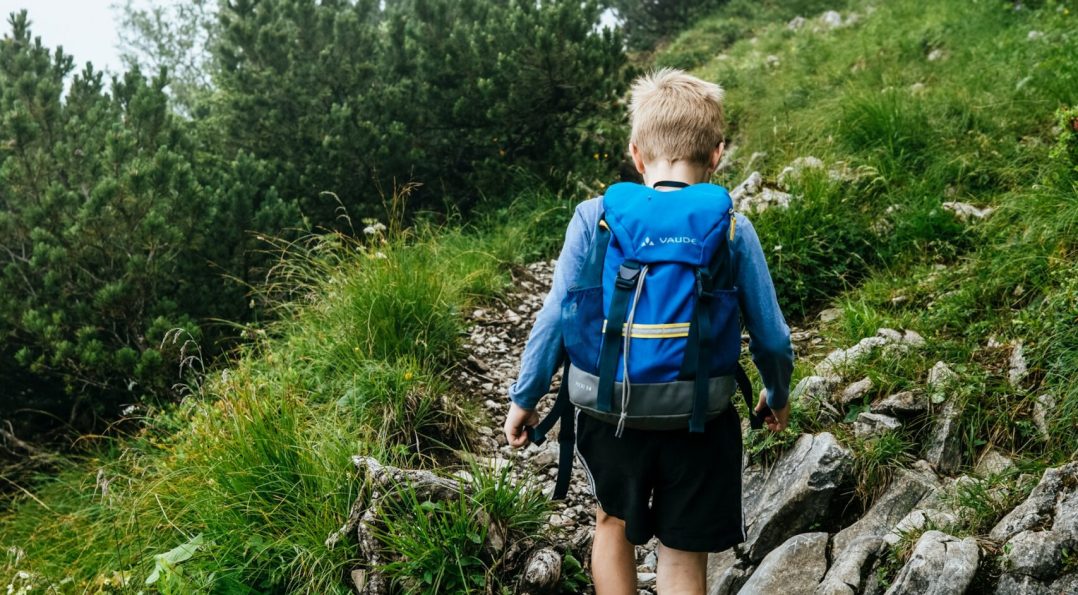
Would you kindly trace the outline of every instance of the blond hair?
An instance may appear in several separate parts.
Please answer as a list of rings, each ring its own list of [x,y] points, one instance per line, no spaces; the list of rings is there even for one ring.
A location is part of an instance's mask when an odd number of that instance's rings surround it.
[[[686,160],[707,166],[713,150],[724,140],[725,119],[722,104],[724,92],[720,86],[689,75],[680,69],[664,68],[634,80],[629,108],[631,124],[631,142],[636,145],[645,162],[663,158],[671,161]]]

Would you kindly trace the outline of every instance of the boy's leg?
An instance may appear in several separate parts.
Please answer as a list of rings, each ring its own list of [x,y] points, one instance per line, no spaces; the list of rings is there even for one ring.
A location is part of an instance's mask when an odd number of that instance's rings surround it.
[[[657,578],[657,594],[662,595],[704,595],[706,590],[706,573],[708,554],[704,552],[690,552],[666,547],[660,543],[658,555]]]
[[[607,514],[600,508],[596,506],[596,528],[592,548],[591,567],[596,595],[633,595],[637,593],[637,581],[635,559],[635,547],[627,539],[625,533],[625,522],[621,519]]]

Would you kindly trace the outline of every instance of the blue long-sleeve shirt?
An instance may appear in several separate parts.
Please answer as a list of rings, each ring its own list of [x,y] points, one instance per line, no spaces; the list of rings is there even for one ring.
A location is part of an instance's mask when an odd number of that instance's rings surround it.
[[[767,392],[767,403],[773,409],[781,409],[788,401],[793,364],[793,352],[789,329],[779,308],[775,291],[759,240],[754,228],[744,215],[736,213],[733,251],[739,302],[743,321],[750,337],[749,349]],[[564,243],[555,266],[552,286],[534,323],[523,353],[518,378],[509,389],[509,398],[523,409],[534,409],[540,398],[548,392],[562,347],[563,338],[560,320],[561,304],[587,255],[593,232],[602,213],[602,198],[596,197],[579,203],[566,230]]]

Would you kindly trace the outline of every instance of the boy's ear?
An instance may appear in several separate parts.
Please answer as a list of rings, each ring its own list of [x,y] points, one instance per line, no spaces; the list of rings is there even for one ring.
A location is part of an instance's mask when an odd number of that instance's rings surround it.
[[[638,173],[644,174],[645,170],[645,165],[639,149],[635,144],[630,142],[629,148],[633,163]]]
[[[717,169],[723,154],[725,145],[725,141],[718,144],[713,151],[710,157],[709,169],[709,173],[713,173]]]

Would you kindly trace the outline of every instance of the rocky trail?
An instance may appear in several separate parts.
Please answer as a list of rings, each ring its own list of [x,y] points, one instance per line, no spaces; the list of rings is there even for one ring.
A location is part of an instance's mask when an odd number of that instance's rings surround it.
[[[983,574],[996,573],[995,593],[1021,595],[1078,593],[1078,574],[1071,554],[1078,546],[1078,462],[1046,471],[1031,494],[984,536],[957,538],[945,532],[969,514],[952,497],[958,486],[978,486],[984,477],[1014,465],[1007,457],[992,450],[982,457],[975,476],[953,476],[959,461],[958,411],[952,400],[936,402],[954,374],[944,361],[931,368],[923,390],[899,392],[877,400],[851,420],[841,418],[840,411],[872,390],[870,378],[847,378],[845,372],[858,362],[881,352],[896,354],[923,348],[926,340],[915,332],[884,329],[852,346],[824,354],[815,330],[792,329],[797,357],[817,361],[813,375],[801,379],[792,395],[830,428],[846,424],[856,438],[880,435],[927,416],[931,427],[918,459],[897,473],[886,488],[859,517],[850,518],[849,510],[859,510],[853,452],[829,431],[802,435],[769,466],[745,463],[743,499],[748,540],[738,547],[711,556],[709,563],[709,595],[768,593],[836,595],[982,592]],[[533,320],[550,285],[553,261],[532,264],[515,273],[516,290],[501,304],[467,313],[471,324],[466,344],[468,360],[455,371],[457,385],[486,409],[490,419],[481,424],[476,459],[497,469],[508,464],[516,480],[538,482],[546,495],[553,491],[558,453],[555,429],[546,445],[515,450],[506,445],[501,432],[510,384],[515,380],[521,353]],[[594,503],[582,467],[576,463],[568,499],[555,504],[549,523],[559,529],[558,538],[587,567],[594,521]],[[654,593],[657,543],[637,547],[638,593]],[[907,547],[909,556],[888,586],[878,580],[893,548]],[[546,592],[525,577],[520,581],[520,592]],[[540,403],[540,414],[553,403],[550,395]],[[1012,357],[1012,368],[1021,368],[1021,362]]]

